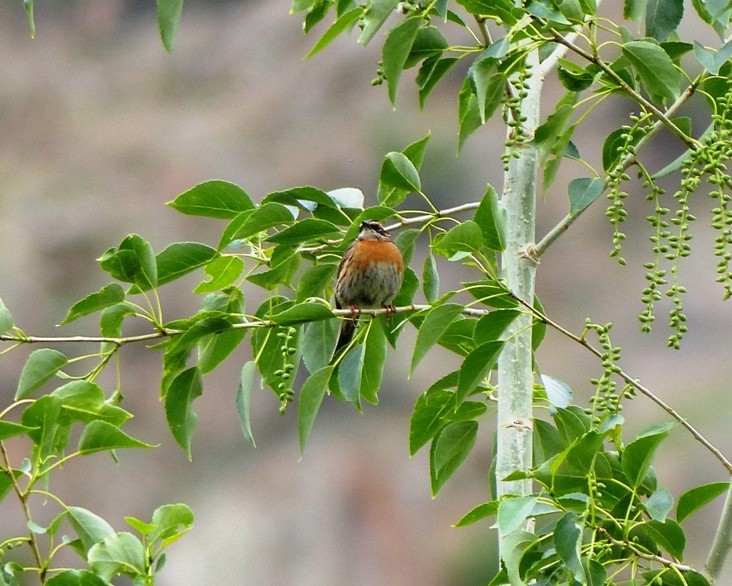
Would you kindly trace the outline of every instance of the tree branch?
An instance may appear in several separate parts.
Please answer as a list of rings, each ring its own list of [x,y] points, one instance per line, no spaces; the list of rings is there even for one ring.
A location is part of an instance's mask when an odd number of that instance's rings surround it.
[[[536,244],[530,248],[529,253],[534,258],[540,258],[546,251],[582,214],[589,206],[573,214],[568,214],[556,225]],[[629,153],[621,162],[622,169],[626,170],[637,161],[637,154],[665,124],[658,118],[649,129],[647,133],[639,140],[634,153]],[[669,118],[675,114],[682,106],[695,92],[696,88],[703,78],[702,74],[694,80],[671,106],[666,110],[665,117]],[[607,188],[608,179],[606,176],[603,191]]]
[[[650,112],[674,134],[687,145],[689,149],[694,150],[698,149],[700,145],[696,139],[687,135],[671,121],[667,114],[662,111],[638,92],[627,84],[623,78],[619,75],[603,60],[597,56],[583,49],[556,31],[552,30],[551,33],[553,39],[558,43],[565,46],[572,51],[586,60],[596,65],[617,84],[621,87],[626,94]]]
[[[725,457],[720,450],[708,440],[677,411],[649,389],[619,367],[615,372],[618,377],[655,403],[677,421],[716,458],[720,461],[730,475],[732,473],[732,462]],[[525,307],[538,319],[565,336],[581,345],[601,360],[603,356],[602,351],[590,344],[585,338],[578,336],[552,320],[529,304],[520,299],[516,298],[519,303]]]
[[[36,336],[4,334],[0,336],[0,342],[9,342],[25,344],[98,343],[110,344],[120,347],[132,343],[153,341],[182,334],[185,330],[164,329],[156,332],[126,337],[84,336],[80,335],[68,336]],[[427,304],[413,304],[390,309],[381,308],[373,309],[355,309],[356,315],[366,315],[375,316],[399,313],[412,313],[431,309],[434,306]],[[231,324],[232,327],[210,332],[215,333],[237,329],[248,329],[272,327],[278,326],[277,322],[270,320],[257,320]],[[467,317],[482,317],[492,310],[467,307],[461,313]],[[331,309],[333,317],[352,317],[355,313],[350,309]]]

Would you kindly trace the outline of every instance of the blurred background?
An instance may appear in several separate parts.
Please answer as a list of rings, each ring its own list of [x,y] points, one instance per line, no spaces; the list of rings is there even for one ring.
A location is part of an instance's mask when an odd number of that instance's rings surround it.
[[[456,159],[456,95],[463,78],[458,70],[433,93],[424,112],[418,111],[412,71],[402,80],[397,111],[388,103],[385,88],[373,87],[382,34],[367,48],[345,37],[312,60],[302,61],[322,30],[305,38],[300,15],[288,15],[290,1],[187,1],[173,54],[162,50],[152,1],[78,0],[36,3],[37,39],[30,39],[21,0],[0,4],[0,295],[27,334],[96,334],[94,317],[55,330],[71,303],[109,282],[94,260],[130,232],[139,232],[159,251],[170,242],[192,240],[216,245],[224,223],[179,215],[164,204],[196,184],[216,177],[238,183],[257,201],[270,192],[300,185],[361,188],[372,206],[382,157],[432,132],[423,172],[423,187],[440,208],[480,199],[488,181],[501,188],[503,130],[495,122],[476,132]],[[302,461],[298,450],[295,408],[280,417],[276,395],[266,389],[253,396],[255,449],[242,438],[234,400],[241,364],[249,358],[248,343],[205,380],[204,396],[193,405],[200,418],[190,463],[172,440],[159,399],[160,353],[126,346],[121,359],[124,406],[136,415],[124,428],[135,437],[161,445],[157,450],[121,452],[119,465],[104,454],[75,460],[54,476],[52,489],[69,505],[85,506],[124,531],[126,514],[146,519],[162,504],[184,501],[197,515],[193,531],[169,549],[169,562],[157,581],[160,586],[265,584],[338,585],[469,585],[487,583],[496,568],[495,539],[486,522],[459,529],[450,526],[475,505],[487,499],[493,422],[486,419],[472,455],[435,500],[430,495],[427,449],[411,459],[408,454],[409,417],[416,397],[459,360],[436,349],[409,380],[406,367],[414,332],[406,332],[400,351],[390,354],[379,407],[366,406],[363,415],[334,400],[326,400]],[[637,321],[645,262],[650,256],[645,219],[652,209],[639,189],[629,196],[625,269],[609,258],[612,234],[599,201],[542,258],[537,291],[550,317],[579,333],[587,316],[600,323],[614,321],[613,340],[623,348],[623,367],[675,407],[724,452],[731,453],[729,336],[732,318],[714,282],[713,235],[707,225],[709,201],[698,195],[693,256],[683,270],[690,330],[680,351],[668,351],[662,314],[652,335],[640,335]],[[657,465],[660,481],[676,495],[699,483],[726,480],[721,466],[680,428],[662,446]],[[587,381],[600,372],[596,359],[550,331],[538,357],[543,371],[569,383],[582,406],[594,390]],[[603,135],[626,121],[633,104],[618,97],[596,112],[574,139],[584,156],[598,164]],[[539,203],[540,237],[567,212],[566,184],[587,171],[567,162],[560,177]],[[688,521],[688,564],[701,565],[715,528],[720,502]],[[190,292],[201,274],[162,294],[167,320],[192,314],[201,302]],[[667,420],[667,416],[641,396],[627,406],[627,442],[645,426]],[[28,347],[5,355],[0,365],[0,406],[10,403]],[[677,142],[661,135],[644,157],[652,171],[681,153]],[[24,530],[17,504],[10,497],[0,504],[0,539]],[[471,275],[445,262],[440,270],[445,289]],[[38,502],[36,521],[42,524],[58,514],[55,504]],[[546,113],[563,93],[553,80],[548,81]],[[686,110],[699,134],[706,124],[693,102]],[[10,446],[19,461],[26,448],[18,442]],[[421,273],[424,250],[411,263]],[[115,383],[112,372],[102,382],[111,391]],[[258,305],[254,292],[248,310]],[[78,355],[80,348],[59,348]]]

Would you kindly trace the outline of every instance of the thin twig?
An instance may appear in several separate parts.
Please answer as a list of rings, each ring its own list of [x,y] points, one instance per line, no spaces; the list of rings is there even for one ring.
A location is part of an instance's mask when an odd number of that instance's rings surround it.
[[[5,470],[4,471],[9,478],[14,491],[21,505],[25,517],[28,524],[32,523],[32,518],[28,504],[28,496],[21,488],[13,471],[7,450],[4,443],[0,441],[0,452]],[[28,538],[27,539],[31,549],[41,577],[45,574],[45,569],[39,546],[37,540],[33,531],[29,530]]]
[[[659,563],[666,567],[675,569],[681,572],[687,572],[695,570],[691,567],[663,557],[655,554],[647,553],[641,550],[631,542],[617,539],[612,536],[608,531],[602,528],[598,528],[599,531],[603,533],[608,540],[616,545],[630,549],[634,554],[643,559]]]
[[[732,463],[708,440],[677,411],[649,389],[623,370],[619,368],[613,372],[625,382],[655,403],[677,421],[698,441],[720,461],[730,475],[732,473]],[[603,356],[602,351],[590,344],[585,338],[578,336],[552,320],[544,314],[519,298],[515,296],[513,298],[533,313],[535,317],[565,336],[581,345],[601,360]]]
[[[588,206],[573,214],[568,214],[543,237],[529,252],[533,258],[540,258],[546,251],[574,222],[590,206]],[[637,157],[636,153],[642,149],[650,140],[665,124],[658,118],[645,134],[639,140],[633,153],[628,153],[621,162],[622,169],[626,170],[637,161]],[[694,94],[696,89],[702,78],[698,77],[679,97],[666,111],[666,117],[669,118],[675,114],[690,97]],[[607,188],[607,183],[609,179],[606,176],[603,191]]]
[[[559,60],[564,57],[569,48],[566,44],[559,44],[551,54],[547,58],[543,60],[540,67],[540,71],[542,75],[545,75],[555,68]],[[582,23],[574,27],[575,32],[570,33],[564,38],[573,43],[579,34],[579,31],[587,24],[592,25],[594,21],[592,21]],[[596,12],[602,2],[602,0],[597,0],[596,5]]]
[[[36,336],[4,334],[0,336],[0,342],[6,342],[34,344],[89,343],[99,344],[103,343],[121,346],[132,343],[153,341],[182,334],[185,330],[164,329],[159,331],[146,334],[124,337],[84,336]],[[356,314],[375,316],[402,313],[412,313],[431,309],[433,305],[425,304],[412,304],[394,308],[356,309]],[[211,331],[215,333],[236,329],[248,329],[272,327],[278,326],[278,322],[271,320],[256,320],[233,324],[229,327]],[[490,310],[467,307],[463,309],[462,314],[468,317],[481,317],[487,314]],[[333,317],[353,317],[354,311],[350,309],[331,309]]]
[[[583,49],[557,32],[552,30],[551,33],[553,39],[558,43],[564,45],[569,49],[586,60],[596,65],[607,75],[624,90],[626,94],[646,109],[651,112],[674,134],[681,140],[692,150],[698,149],[700,145],[696,139],[687,135],[677,126],[671,121],[667,114],[662,111],[656,106],[642,95],[627,84],[623,78],[612,69],[605,61]]]

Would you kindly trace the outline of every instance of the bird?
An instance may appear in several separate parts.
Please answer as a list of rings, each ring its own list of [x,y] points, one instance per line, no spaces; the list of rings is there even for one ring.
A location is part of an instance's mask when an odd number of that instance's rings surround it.
[[[338,340],[334,354],[350,342],[355,331],[358,309],[386,308],[390,312],[396,310],[391,303],[401,288],[404,270],[404,260],[398,247],[393,243],[389,234],[378,221],[362,221],[357,239],[346,251],[339,265],[334,290],[336,305],[338,309],[350,308],[353,316],[342,321]]]

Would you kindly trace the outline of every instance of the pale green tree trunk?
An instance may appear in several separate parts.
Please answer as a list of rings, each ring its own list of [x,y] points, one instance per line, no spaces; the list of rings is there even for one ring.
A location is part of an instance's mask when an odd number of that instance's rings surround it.
[[[531,69],[531,76],[527,81],[526,93],[521,106],[523,140],[516,146],[508,148],[519,157],[511,156],[505,177],[502,204],[507,214],[507,247],[503,255],[503,269],[504,277],[511,291],[530,305],[533,301],[535,284],[536,263],[526,252],[535,239],[535,216],[537,181],[537,150],[531,142],[539,121],[542,82],[537,53],[533,51],[526,60]],[[498,361],[498,381],[499,387],[496,472],[498,496],[512,494],[525,496],[531,494],[531,480],[503,481],[513,471],[527,471],[532,465],[532,397],[533,385],[531,316],[526,312],[514,321],[507,335],[507,341]]]

